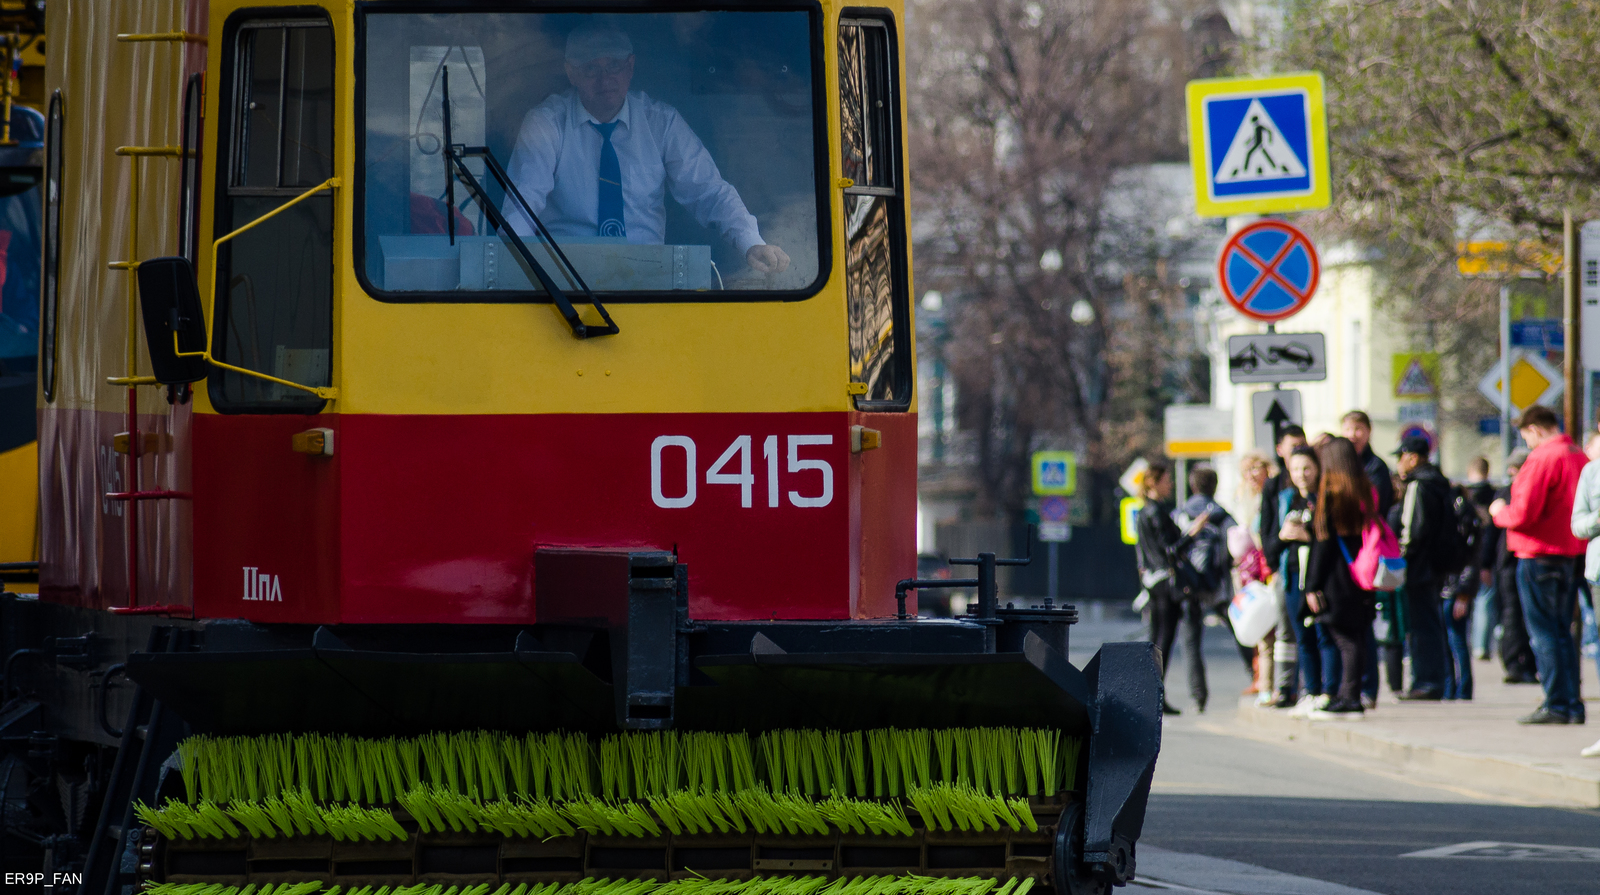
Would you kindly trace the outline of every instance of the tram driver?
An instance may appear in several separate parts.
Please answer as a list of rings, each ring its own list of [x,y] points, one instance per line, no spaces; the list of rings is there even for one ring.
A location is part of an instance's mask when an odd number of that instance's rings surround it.
[[[622,237],[632,244],[665,243],[664,187],[703,225],[715,228],[742,253],[752,270],[779,274],[791,263],[783,249],[764,243],[753,217],[732,185],[724,180],[705,146],[674,107],[629,88],[636,60],[627,34],[605,25],[583,25],[569,33],[564,66],[572,89],[549,97],[525,115],[508,166],[509,177],[554,237]],[[518,234],[529,235],[534,227],[515,200],[507,198],[504,213]]]

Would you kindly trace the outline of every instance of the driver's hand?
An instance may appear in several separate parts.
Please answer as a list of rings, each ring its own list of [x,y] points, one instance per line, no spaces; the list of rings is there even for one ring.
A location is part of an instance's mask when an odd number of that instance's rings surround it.
[[[780,273],[788,268],[790,261],[789,256],[779,247],[772,245],[754,245],[746,253],[746,261],[752,269],[764,273]]]

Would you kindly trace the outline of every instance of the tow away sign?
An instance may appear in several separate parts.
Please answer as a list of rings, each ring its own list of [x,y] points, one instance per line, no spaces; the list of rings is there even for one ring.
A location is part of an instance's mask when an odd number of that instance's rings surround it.
[[[1268,77],[1196,80],[1187,85],[1188,122],[1197,211],[1201,217],[1223,217],[1245,213],[1264,213],[1320,209],[1331,204],[1323,78],[1315,71]]]
[[[1321,381],[1327,378],[1327,360],[1324,335],[1320,333],[1275,334],[1232,335],[1228,340],[1229,370],[1230,381],[1235,384],[1295,381]]]

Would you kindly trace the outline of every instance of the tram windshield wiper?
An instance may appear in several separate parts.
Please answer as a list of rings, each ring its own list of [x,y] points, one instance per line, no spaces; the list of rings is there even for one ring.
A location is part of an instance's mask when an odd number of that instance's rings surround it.
[[[576,338],[582,339],[619,333],[619,328],[537,215],[532,210],[491,150],[484,146],[457,146],[452,142],[449,68],[446,64],[442,74],[443,149],[446,167],[446,220],[450,243],[455,243],[455,208],[454,185],[459,180],[502,238],[508,241],[528,271],[551,297]],[[548,246],[561,274],[580,291],[604,321],[603,325],[585,323],[571,300],[506,220],[498,207],[490,201],[482,185],[465,163],[467,158],[481,158],[505,195],[514,199],[534,226],[536,235]]]

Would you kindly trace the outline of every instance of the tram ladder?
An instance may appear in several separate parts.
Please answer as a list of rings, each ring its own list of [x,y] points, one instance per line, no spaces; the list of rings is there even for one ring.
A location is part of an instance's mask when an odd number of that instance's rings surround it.
[[[141,159],[149,157],[184,158],[186,154],[182,146],[123,146],[114,150],[117,156],[132,159],[127,260],[109,262],[108,268],[127,272],[128,294],[125,376],[107,378],[108,384],[126,388],[127,464],[127,490],[106,493],[106,500],[126,503],[127,609],[138,608],[139,548],[139,503],[147,500],[188,499],[187,493],[163,489],[141,490],[139,479],[143,439],[138,427],[137,387],[141,385],[160,385],[153,376],[141,376],[137,373],[139,318],[137,283]],[[189,43],[206,43],[206,37],[181,31],[141,34],[117,34],[117,41],[129,43],[168,42],[182,46]]]

